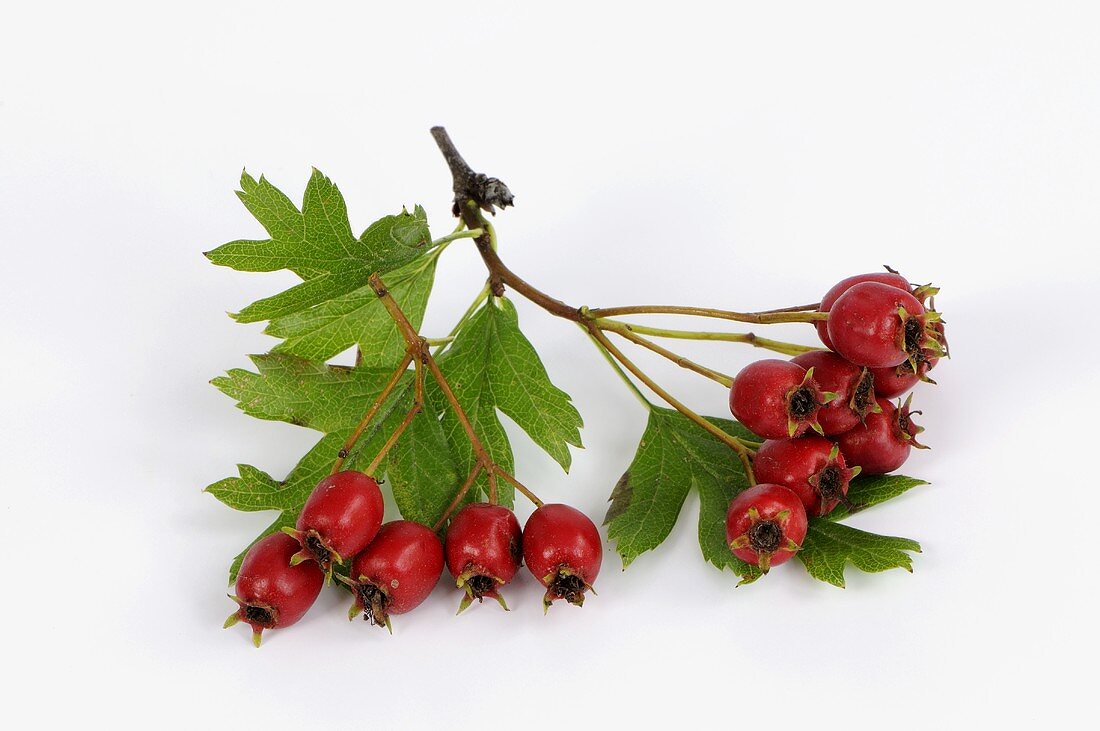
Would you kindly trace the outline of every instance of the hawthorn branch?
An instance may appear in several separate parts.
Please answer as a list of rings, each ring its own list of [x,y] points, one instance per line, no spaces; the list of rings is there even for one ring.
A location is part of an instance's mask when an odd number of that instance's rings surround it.
[[[496,252],[494,230],[480,211],[493,212],[494,201],[486,197],[491,192],[479,187],[478,181],[486,177],[474,172],[458,152],[449,136],[442,127],[433,127],[432,133],[452,173],[455,196],[453,212],[470,229],[480,228],[485,232],[473,240],[489,273],[490,289],[495,296],[502,296],[506,285],[551,314],[578,323],[614,358],[675,409],[737,452],[743,464],[750,484],[754,483],[750,454],[751,450],[732,435],[717,427],[687,407],[654,382],[608,340],[595,320],[617,313],[614,309],[601,311],[571,306],[530,284],[507,267]],[[719,313],[749,317],[749,322],[770,322],[813,321],[819,313],[793,312],[785,311],[747,315],[700,308],[684,308],[692,314]],[[728,378],[676,355],[642,338],[628,338],[705,375],[709,372],[724,380]],[[512,203],[512,193],[508,192],[507,205]],[[639,312],[654,311],[648,307],[643,307]]]
[[[819,347],[807,346],[760,337],[752,332],[742,333],[720,332],[704,332],[653,327],[603,318],[595,319],[601,329],[620,332],[624,329],[637,334],[673,339],[731,342],[744,343],[783,354],[794,356],[822,349]]]
[[[439,125],[431,129],[431,133],[451,171],[455,197],[452,211],[457,218],[468,201],[474,201],[480,209],[493,214],[498,207],[502,209],[513,205],[514,196],[505,184],[498,179],[474,171],[460,155],[445,129]],[[467,225],[471,230],[475,228],[467,220]]]
[[[433,531],[438,532],[465,497],[476,480],[483,467],[481,463],[477,461],[471,470],[466,480],[458,492],[452,500],[439,519],[433,526]]]
[[[710,379],[728,388],[732,387],[733,377],[699,364],[685,357],[671,351],[637,334],[629,327],[620,327],[601,325],[596,326],[603,330],[613,332],[630,341],[662,356],[679,366]]]
[[[420,336],[376,272],[369,278],[368,283],[393,320],[416,360],[418,372],[424,367],[432,375],[463,429],[474,452],[475,462],[471,475],[441,519],[445,521],[467,492],[481,470],[485,470],[489,488],[489,500],[492,505],[498,502],[496,475],[505,475],[506,471],[495,463],[477,434],[469,418],[433,355],[426,339]],[[520,491],[534,501],[539,500],[525,487]],[[514,485],[520,484],[514,476],[508,475],[507,480]]]
[[[826,321],[828,317],[828,312],[782,310],[747,313],[700,307],[653,305],[639,305],[592,309],[588,313],[594,317],[610,317],[634,314],[661,314],[695,316],[759,324],[767,324]]]
[[[423,387],[424,379],[423,364],[420,359],[415,359],[415,373],[414,402],[402,421],[390,436],[366,470],[367,475],[373,475],[387,455],[397,442],[400,437],[411,424],[413,420],[423,409],[424,404]]]
[[[751,459],[752,450],[742,443],[738,437],[729,434],[686,406],[653,380],[617,348],[598,327],[590,325],[590,333],[605,349],[629,371],[668,404],[690,420],[735,451],[741,460],[749,485],[756,485]]]
[[[413,354],[410,347],[389,380],[353,432],[344,443],[339,451],[338,456],[331,469],[330,474],[334,474],[340,471],[349,455],[361,436],[405,373],[409,364],[413,359]],[[369,475],[374,470],[368,470]]]

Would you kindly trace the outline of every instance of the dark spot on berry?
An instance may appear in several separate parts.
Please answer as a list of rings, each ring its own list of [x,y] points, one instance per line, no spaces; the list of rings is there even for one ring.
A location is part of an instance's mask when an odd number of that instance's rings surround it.
[[[791,395],[789,403],[789,412],[791,416],[797,419],[804,419],[814,413],[818,409],[818,404],[812,389],[804,386],[799,388]]]
[[[917,425],[913,423],[911,419],[912,415],[921,413],[920,411],[912,412],[905,404],[896,409],[896,425],[901,435],[906,435],[909,437],[915,437],[920,431]]]
[[[915,317],[910,317],[905,320],[904,327],[905,349],[908,354],[914,356],[920,351],[923,340],[924,328],[923,324],[919,318]]]
[[[474,597],[479,599],[484,595],[493,590],[497,584],[496,580],[489,576],[483,575],[475,575],[468,580],[468,584]]]
[[[385,625],[387,617],[387,608],[390,601],[386,593],[376,585],[370,582],[359,584],[356,588],[356,594],[363,608],[363,619],[374,625]]]
[[[250,624],[256,624],[269,629],[275,625],[275,616],[273,611],[269,608],[257,605],[245,605],[244,620]]]
[[[579,576],[572,574],[564,574],[559,572],[558,576],[554,579],[549,588],[554,596],[564,599],[572,604],[577,604],[583,600],[583,594],[586,587],[584,582]]]
[[[874,377],[870,369],[864,368],[859,379],[856,383],[850,403],[851,408],[862,417],[871,411],[874,407],[876,403],[874,389]]]
[[[320,566],[327,569],[331,563],[332,557],[331,552],[316,533],[310,532],[307,537],[305,542],[305,546],[309,551]]]
[[[818,474],[818,480],[816,489],[823,503],[828,503],[838,499],[841,495],[842,476],[840,471],[835,465],[829,465]]]
[[[769,520],[756,523],[749,529],[748,534],[750,545],[757,553],[768,554],[775,552],[779,547],[783,538],[782,528],[774,521]]]
[[[522,548],[518,541],[513,538],[509,544],[509,551],[514,563],[518,566],[522,565],[523,554],[522,553]]]

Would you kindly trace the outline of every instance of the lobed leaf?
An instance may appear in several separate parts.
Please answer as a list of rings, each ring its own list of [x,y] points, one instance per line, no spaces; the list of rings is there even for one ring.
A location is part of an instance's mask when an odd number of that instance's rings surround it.
[[[432,526],[438,521],[467,476],[458,474],[443,427],[436,414],[423,411],[414,417],[405,434],[393,448],[388,461],[387,474],[395,500],[403,518]]]
[[[519,329],[518,318],[512,303],[503,298],[494,298],[470,317],[446,352],[439,359],[440,367],[479,437],[494,460],[509,471],[513,470],[513,457],[510,444],[497,412],[505,413],[567,471],[571,461],[568,445],[581,446],[580,429],[582,420],[567,394],[554,386],[535,350]],[[442,428],[453,453],[460,478],[464,479],[476,461],[462,425],[434,387],[432,400],[442,414]],[[513,489],[506,483],[498,480],[501,499],[511,501]],[[484,489],[486,481],[483,475],[477,483]]]
[[[729,551],[725,538],[725,518],[729,501],[748,485],[741,465],[731,450],[674,409],[653,407],[634,459],[612,493],[611,502],[605,521],[625,568],[642,553],[656,547],[668,537],[690,488],[697,490],[700,498],[700,510],[698,532],[700,547],[705,559],[720,569],[728,569],[749,582],[760,575],[757,569],[739,560]],[[712,418],[711,422],[733,434],[749,437],[748,431],[735,421]]]
[[[810,523],[808,532],[798,556],[810,575],[817,579],[842,588],[845,586],[844,569],[849,562],[863,572],[879,572],[894,568],[902,568],[912,572],[911,552],[921,552],[920,544],[910,539],[877,535],[825,519],[812,519]]]
[[[280,353],[250,356],[258,372],[236,369],[230,370],[227,375],[213,379],[211,383],[225,394],[237,400],[237,406],[246,413],[260,419],[283,421],[327,433],[352,430],[392,376],[392,368],[347,367],[327,365]],[[406,383],[412,382],[411,373],[405,376]]]
[[[371,367],[391,367],[399,361],[406,349],[406,342],[369,284],[306,309],[273,319],[263,332],[284,340],[273,350],[319,361],[326,360],[357,344],[362,357],[361,365]],[[416,329],[421,326],[434,280],[437,259],[430,255],[394,271],[386,276],[386,286]]]
[[[255,542],[284,526],[292,524],[306,499],[316,485],[329,471],[345,435],[331,434],[323,437],[308,451],[291,471],[285,480],[276,483],[268,474],[247,465],[239,466],[240,476],[220,480],[205,489],[223,503],[238,510],[281,510],[279,518],[253,541],[235,558],[230,570],[230,582],[234,581],[244,555]]]
[[[287,316],[349,294],[365,286],[370,275],[376,271],[389,272],[414,260],[432,248],[425,211],[422,207],[377,220],[358,239],[352,234],[343,196],[331,180],[315,169],[305,189],[301,211],[281,192],[262,177],[257,181],[246,172],[242,174],[239,198],[269,233],[269,240],[234,240],[205,254],[213,263],[242,271],[263,272],[287,269],[302,277],[303,282],[283,292],[251,304],[235,316],[240,322],[253,322]]]
[[[901,475],[861,475],[851,481],[847,496],[849,500],[857,510],[862,510],[894,498],[917,486],[928,485],[926,481]],[[848,517],[851,512],[843,505],[838,505],[826,518],[835,521]]]

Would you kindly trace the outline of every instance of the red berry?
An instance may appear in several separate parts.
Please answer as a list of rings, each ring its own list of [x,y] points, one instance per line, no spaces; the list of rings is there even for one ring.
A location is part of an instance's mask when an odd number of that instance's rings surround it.
[[[820,407],[834,396],[822,392],[808,370],[792,362],[775,359],[764,359],[747,365],[736,377],[730,391],[730,409],[736,419],[757,435],[773,439],[798,436],[811,429],[819,432],[818,415]]]
[[[529,570],[547,589],[544,598],[544,608],[548,609],[555,599],[563,599],[578,606],[583,605],[585,589],[591,589],[602,564],[602,544],[597,528],[585,514],[570,506],[562,504],[545,504],[534,511],[528,519],[523,532],[523,546],[524,560]]]
[[[438,582],[444,563],[443,547],[435,533],[426,526],[411,521],[397,520],[383,525],[374,539],[352,562],[348,584],[356,598],[349,612],[349,620],[361,615],[372,624],[391,628],[390,615],[403,614],[412,610],[425,600]]]
[[[867,414],[877,409],[875,401],[874,379],[870,370],[857,366],[829,351],[813,351],[795,357],[790,361],[808,369],[813,368],[813,379],[823,391],[835,393],[836,397],[818,411],[818,420],[824,434],[830,436],[845,432],[860,423]]]
[[[848,469],[844,458],[835,443],[820,437],[808,436],[798,439],[768,440],[759,449],[753,460],[753,467],[756,478],[761,482],[779,484],[788,488],[798,496],[810,516],[820,516],[828,514],[840,502],[847,502],[846,496],[851,478],[858,474],[860,468]]]
[[[881,413],[869,414],[865,423],[837,437],[837,443],[848,464],[861,467],[864,474],[884,474],[897,469],[907,460],[911,447],[925,448],[916,441],[916,436],[923,430],[910,420],[909,400],[897,407],[887,399],[878,399]]]
[[[913,388],[918,382],[923,381],[936,383],[926,375],[939,359],[929,349],[921,349],[914,359],[905,361],[894,367],[872,369],[874,381],[874,392],[877,397],[889,399],[899,397]],[[914,370],[914,361],[917,367]]]
[[[384,507],[382,495],[374,478],[357,471],[344,471],[326,477],[320,481],[307,500],[298,518],[295,529],[285,531],[299,540],[302,549],[294,558],[294,562],[314,560],[327,572],[331,573],[333,563],[339,564],[363,550],[377,534],[382,522]]]
[[[829,313],[828,330],[835,352],[857,365],[875,368],[897,366],[925,346],[929,339],[925,329],[925,310],[918,300],[908,293],[894,287],[874,282],[865,282],[852,287],[835,302]]]
[[[507,606],[498,592],[499,587],[511,581],[522,561],[522,533],[518,522],[512,511],[502,506],[483,503],[473,503],[462,508],[452,519],[445,538],[445,552],[447,567],[455,578],[457,587],[464,589],[465,594],[458,612],[464,611],[476,598],[480,603],[486,596],[496,599],[507,611]]]
[[[911,287],[910,283],[902,276],[895,272],[888,271],[856,275],[843,279],[831,288],[822,299],[818,309],[822,312],[829,312],[836,300],[849,289],[855,285],[865,282],[876,282],[888,285],[909,292]],[[827,321],[819,321],[814,323],[820,338],[827,348],[833,349],[832,342],[829,337],[827,327]]]
[[[236,579],[234,600],[240,607],[224,623],[227,628],[242,621],[250,625],[253,631],[253,643],[259,647],[263,630],[287,627],[298,621],[314,603],[324,583],[324,572],[314,563],[291,564],[291,558],[300,548],[299,543],[285,533],[275,533],[260,540],[251,547],[243,560]]]
[[[734,555],[745,562],[756,565],[766,574],[772,566],[780,565],[791,558],[800,548],[808,527],[807,514],[801,501],[795,493],[786,487],[774,484],[759,484],[742,492],[732,501],[727,514],[727,540]]]

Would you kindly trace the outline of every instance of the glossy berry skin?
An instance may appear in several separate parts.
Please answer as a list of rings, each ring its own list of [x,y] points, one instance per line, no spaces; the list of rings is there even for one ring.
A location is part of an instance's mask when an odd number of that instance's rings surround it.
[[[750,364],[738,373],[731,388],[729,401],[732,415],[746,427],[759,436],[772,439],[798,436],[813,428],[818,430],[818,412],[827,399],[805,368],[792,362],[775,359],[764,359]]]
[[[878,368],[897,366],[927,342],[923,307],[917,299],[907,292],[881,283],[865,282],[852,287],[834,303],[829,313],[828,332],[834,349],[839,355],[857,365]]]
[[[899,407],[885,399],[879,399],[880,413],[868,415],[865,424],[837,437],[837,443],[848,464],[861,467],[863,474],[886,474],[899,468],[907,459],[912,447],[924,448],[915,438],[922,430],[911,421],[908,402]]]
[[[848,468],[843,456],[833,442],[817,436],[808,436],[797,439],[767,440],[758,450],[753,460],[753,467],[756,478],[759,482],[779,484],[788,488],[799,497],[809,516],[820,516],[828,514],[847,494],[851,478],[859,472]]]
[[[544,599],[544,608],[548,609],[554,600],[563,599],[577,606],[583,605],[585,589],[591,589],[602,564],[602,543],[596,526],[584,513],[570,506],[562,504],[544,504],[533,512],[526,522],[523,534],[523,548],[524,560],[529,570],[547,589]]]
[[[856,275],[843,279],[831,288],[822,299],[818,309],[821,312],[829,312],[837,299],[849,289],[857,284],[865,282],[878,282],[908,292],[912,289],[907,279],[896,273],[887,271]],[[833,349],[832,342],[828,334],[827,321],[819,321],[814,323],[820,338],[827,348]]]
[[[481,601],[487,596],[496,599],[507,611],[507,606],[498,592],[499,588],[512,580],[522,561],[522,534],[518,521],[512,511],[502,506],[485,503],[473,503],[461,509],[452,519],[445,537],[445,555],[447,567],[456,580],[456,585],[466,591],[458,612],[467,608],[474,599]]]
[[[384,505],[380,489],[374,478],[357,471],[342,471],[322,479],[307,500],[300,514],[293,534],[303,547],[294,561],[313,560],[330,573],[334,563],[342,563],[365,549],[378,532],[383,518]]]
[[[780,565],[794,556],[804,540],[808,526],[807,514],[799,497],[787,487],[775,484],[761,483],[742,492],[731,502],[727,515],[727,540],[734,555],[745,562],[757,566],[766,574],[772,566]]]
[[[349,620],[361,615],[373,625],[390,627],[390,615],[405,614],[420,605],[430,594],[438,581],[444,567],[444,555],[441,541],[430,528],[412,521],[398,520],[383,525],[368,547],[353,559],[348,584],[356,598],[349,612]]]
[[[265,537],[251,547],[243,560],[236,579],[234,600],[239,604],[238,610],[228,618],[224,626],[229,627],[239,622],[250,624],[253,631],[253,642],[258,648],[263,630],[287,627],[299,621],[316,600],[324,583],[324,572],[313,561],[291,566],[290,559],[301,547],[292,537],[280,532]]]
[[[830,436],[842,433],[859,424],[866,415],[876,409],[874,383],[874,377],[869,369],[859,367],[830,351],[814,351],[791,358],[791,362],[808,369],[813,368],[813,379],[823,391],[835,393],[836,397],[820,409],[817,416],[824,435]]]

